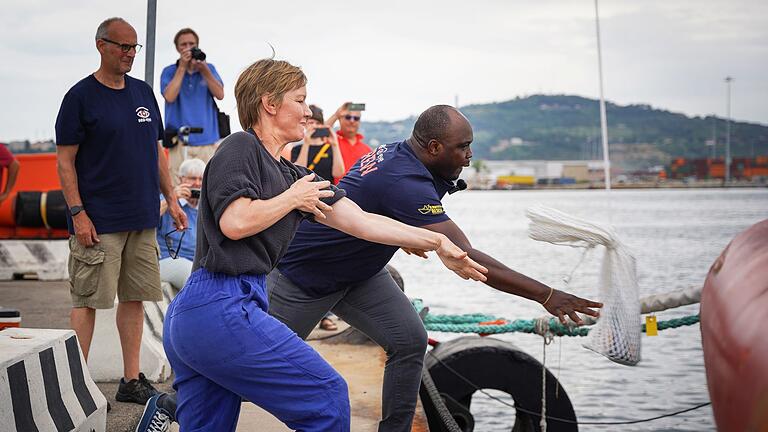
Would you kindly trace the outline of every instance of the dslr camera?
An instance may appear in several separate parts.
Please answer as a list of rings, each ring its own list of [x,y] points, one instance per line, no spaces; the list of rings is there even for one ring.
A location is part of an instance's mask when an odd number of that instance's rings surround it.
[[[200,61],[205,61],[206,57],[206,54],[200,49],[196,47],[195,47],[190,50],[190,51],[192,59],[194,59]]]

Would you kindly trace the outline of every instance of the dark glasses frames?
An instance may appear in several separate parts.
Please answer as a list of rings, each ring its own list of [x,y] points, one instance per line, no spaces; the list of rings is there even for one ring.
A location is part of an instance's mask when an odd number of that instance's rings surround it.
[[[171,231],[164,234],[164,241],[170,257],[173,259],[177,259],[180,251],[182,241],[186,232],[186,230],[179,231],[177,228]],[[178,245],[174,248],[174,239],[172,238],[172,234],[177,232],[181,233],[178,240]]]
[[[131,49],[135,49],[136,54],[138,54],[143,46],[140,44],[125,44],[116,42],[105,38],[101,38],[102,41],[119,46],[122,52],[125,53],[129,52]]]
[[[348,115],[350,114],[344,116],[344,118],[348,121],[360,121],[361,117],[359,116]]]

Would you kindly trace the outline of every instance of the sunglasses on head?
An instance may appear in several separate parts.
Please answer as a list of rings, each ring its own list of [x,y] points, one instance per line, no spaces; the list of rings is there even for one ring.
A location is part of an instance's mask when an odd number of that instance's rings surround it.
[[[348,121],[360,121],[361,117],[359,116],[355,116],[347,114],[343,117]]]
[[[165,242],[169,255],[173,259],[177,259],[180,251],[182,241],[186,232],[186,230],[179,231],[177,228],[171,231],[164,234],[164,238]],[[173,241],[173,237],[172,239],[171,235],[176,232],[180,232],[181,234],[178,241],[178,245],[174,248]]]

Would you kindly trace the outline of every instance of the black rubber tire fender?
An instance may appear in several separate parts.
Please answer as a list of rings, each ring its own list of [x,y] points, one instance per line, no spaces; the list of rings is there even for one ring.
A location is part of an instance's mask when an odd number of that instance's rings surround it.
[[[471,399],[477,388],[501,390],[509,394],[513,399],[518,407],[537,413],[541,413],[542,387],[542,365],[534,358],[519,349],[512,343],[488,337],[466,336],[442,343],[427,354],[425,358],[425,366],[429,371],[440,393],[447,396],[464,406],[468,412],[471,407]],[[569,398],[564,388],[560,386],[556,395],[557,380],[547,369],[546,376],[547,404],[546,408],[548,432],[570,432],[578,430],[578,424],[559,421],[549,418],[556,417],[576,422],[576,416]],[[539,424],[541,416],[517,410],[515,414],[515,424],[510,428],[515,432],[541,431]],[[422,384],[420,392],[421,400],[428,418],[430,430],[436,432],[445,430],[434,406]],[[474,386],[459,377],[457,373],[471,382]],[[464,428],[465,432],[473,430]]]

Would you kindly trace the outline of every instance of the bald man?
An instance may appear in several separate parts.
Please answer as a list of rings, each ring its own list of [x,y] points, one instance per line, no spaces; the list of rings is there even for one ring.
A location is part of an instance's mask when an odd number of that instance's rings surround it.
[[[350,324],[363,332],[385,349],[388,357],[384,374],[382,418],[378,431],[410,431],[420,382],[423,360],[427,345],[427,334],[421,321],[407,298],[384,268],[398,248],[364,241],[322,225],[303,222],[278,267],[268,277],[269,313],[282,321],[304,339],[329,309]],[[441,203],[442,196],[456,188],[455,183],[463,168],[469,166],[472,155],[473,130],[469,122],[457,109],[441,104],[430,108],[420,115],[409,140],[381,146],[361,158],[338,185],[365,211],[381,214],[408,224],[444,234],[468,253],[470,257],[489,269],[486,284],[498,290],[538,302],[549,312],[564,322],[566,314],[579,323],[578,311],[595,317],[601,304],[562,292],[516,272],[473,246],[463,232],[447,215]],[[405,251],[426,257],[423,251]]]
[[[77,335],[84,356],[87,361],[95,323],[95,309],[112,309],[116,295],[118,299],[116,322],[122,350],[124,374],[116,395],[118,401],[144,404],[156,391],[139,370],[139,362],[143,323],[143,301],[158,301],[162,299],[155,235],[159,211],[158,193],[162,190],[177,228],[186,228],[186,217],[172,188],[166,160],[159,142],[163,133],[162,118],[152,90],[145,82],[126,76],[140,47],[135,29],[122,18],[110,18],[100,23],[95,36],[95,46],[100,56],[99,69],[76,84],[64,96],[56,122],[58,175],[69,210],[67,217],[70,236],[69,268],[72,303],[70,322]]]

